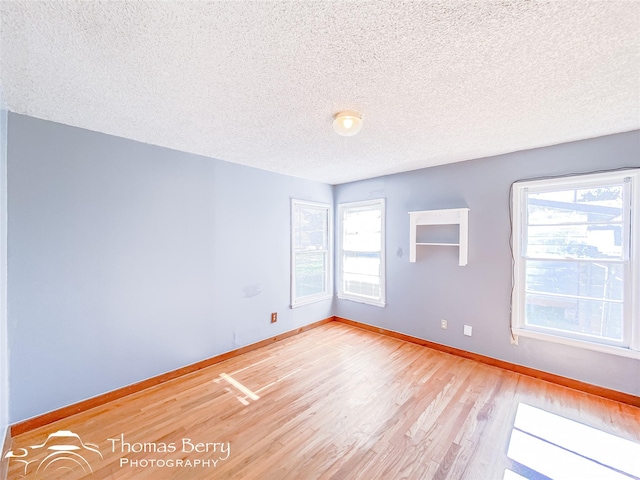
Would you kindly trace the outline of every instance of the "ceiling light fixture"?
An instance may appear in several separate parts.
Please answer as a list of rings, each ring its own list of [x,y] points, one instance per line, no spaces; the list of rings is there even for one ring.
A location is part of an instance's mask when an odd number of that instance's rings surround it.
[[[342,111],[335,114],[333,125],[335,131],[342,136],[351,136],[356,134],[362,129],[362,119],[359,113],[352,111]]]

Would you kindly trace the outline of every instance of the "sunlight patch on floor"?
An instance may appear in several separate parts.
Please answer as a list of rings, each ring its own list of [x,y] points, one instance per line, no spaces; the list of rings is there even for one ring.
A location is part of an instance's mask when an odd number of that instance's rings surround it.
[[[566,479],[628,480],[640,477],[640,444],[616,436],[597,429],[525,404],[519,403],[507,455],[511,459],[532,471],[557,480]],[[527,477],[522,477],[514,472],[507,470],[504,478],[508,480]]]

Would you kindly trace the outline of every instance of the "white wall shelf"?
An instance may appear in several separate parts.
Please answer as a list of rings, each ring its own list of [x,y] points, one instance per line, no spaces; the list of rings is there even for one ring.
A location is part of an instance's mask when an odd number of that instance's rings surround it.
[[[459,266],[465,266],[468,262],[468,216],[469,208],[457,208],[455,209],[431,210],[417,211],[409,212],[410,218],[410,262],[416,262],[417,246],[454,246],[459,248]],[[417,226],[432,226],[434,225],[459,225],[459,239],[457,243],[445,242],[417,242]]]

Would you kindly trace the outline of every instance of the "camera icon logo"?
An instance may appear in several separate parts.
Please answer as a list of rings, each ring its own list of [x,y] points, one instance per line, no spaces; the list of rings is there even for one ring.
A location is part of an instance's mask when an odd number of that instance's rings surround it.
[[[24,467],[19,478],[29,475],[29,479],[48,478],[55,474],[59,478],[67,472],[80,472],[84,475],[93,475],[93,469],[90,462],[104,459],[97,445],[83,441],[78,434],[67,430],[60,430],[49,435],[44,443],[14,450],[7,452],[5,457],[10,463],[20,463]]]

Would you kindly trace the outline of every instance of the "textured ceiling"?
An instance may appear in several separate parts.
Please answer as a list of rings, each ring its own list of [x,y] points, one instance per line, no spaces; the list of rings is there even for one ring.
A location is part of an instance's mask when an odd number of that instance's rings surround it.
[[[10,111],[238,163],[333,184],[436,165],[631,130],[640,129],[640,3],[631,1],[421,1],[278,1],[68,2],[1,1],[0,81]],[[361,111],[365,125],[356,137],[341,137],[332,132],[332,115],[343,108]]]

